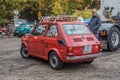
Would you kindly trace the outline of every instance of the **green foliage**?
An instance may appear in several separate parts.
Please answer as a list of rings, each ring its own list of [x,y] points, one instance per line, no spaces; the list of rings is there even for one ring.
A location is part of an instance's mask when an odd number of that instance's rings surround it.
[[[92,10],[91,9],[87,9],[89,10],[78,11],[74,13],[73,12],[73,16],[78,17],[76,16],[80,16],[84,18],[85,19],[93,17],[92,16],[92,12],[91,14]]]
[[[36,4],[37,4],[36,1],[27,1],[24,3],[20,3],[26,6],[23,7],[23,9],[21,9],[19,17],[22,18],[27,19],[29,22],[29,20],[33,20],[37,19],[37,11],[36,7],[37,9]],[[22,6],[21,5],[21,7],[22,7]]]
[[[55,6],[51,9],[53,9],[52,12],[56,15],[62,15],[63,13],[63,8],[59,2],[55,2],[54,5]]]
[[[12,18],[13,20],[14,14],[13,12],[16,8],[19,12],[19,18],[23,18],[29,20],[33,20],[38,19],[38,11],[40,11],[42,15],[42,16],[49,15],[47,16],[52,15],[71,15],[73,14],[75,16],[81,16],[85,18],[87,18],[91,17],[91,11],[89,9],[95,8],[94,7],[98,9],[100,5],[100,0],[0,0],[0,24],[4,24],[11,20]]]
[[[7,19],[0,19],[0,24],[5,24],[9,22],[9,20]]]

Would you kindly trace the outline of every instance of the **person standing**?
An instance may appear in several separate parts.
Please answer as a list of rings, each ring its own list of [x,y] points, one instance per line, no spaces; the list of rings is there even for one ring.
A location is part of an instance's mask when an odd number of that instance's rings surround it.
[[[94,8],[92,11],[92,17],[89,23],[88,22],[88,26],[93,33],[94,33],[97,38],[99,37],[99,32],[98,34],[99,27],[100,27],[102,22],[100,18],[97,14],[97,10]]]

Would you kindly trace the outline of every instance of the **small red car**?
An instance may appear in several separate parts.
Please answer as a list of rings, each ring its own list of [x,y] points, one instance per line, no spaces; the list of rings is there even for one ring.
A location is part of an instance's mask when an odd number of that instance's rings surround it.
[[[27,57],[33,56],[41,58],[49,61],[50,65],[53,69],[59,69],[62,67],[62,63],[67,62],[80,62],[89,63],[93,62],[93,61],[98,55],[98,54],[102,49],[102,47],[100,43],[91,31],[86,27],[84,23],[76,22],[64,21],[48,22],[44,21],[46,22],[42,22],[35,25],[33,30],[32,31],[30,35],[27,35],[23,37],[22,36],[21,54],[24,58],[29,58]]]

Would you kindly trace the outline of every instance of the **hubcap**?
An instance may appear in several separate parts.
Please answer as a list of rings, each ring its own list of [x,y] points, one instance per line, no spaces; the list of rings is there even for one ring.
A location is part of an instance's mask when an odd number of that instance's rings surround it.
[[[119,43],[119,34],[118,36],[117,32],[114,32],[111,37],[111,41],[114,47],[115,46],[116,47]]]
[[[57,58],[54,56],[53,55],[50,59],[50,64],[53,66],[51,67],[56,67],[57,65]]]
[[[24,57],[28,57],[29,56],[27,52],[27,50],[24,46],[22,49],[22,54]]]

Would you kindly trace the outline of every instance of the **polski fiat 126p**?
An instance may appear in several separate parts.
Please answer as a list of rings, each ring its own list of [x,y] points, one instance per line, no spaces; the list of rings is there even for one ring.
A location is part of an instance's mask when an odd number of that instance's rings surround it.
[[[70,21],[58,20],[56,18],[54,22],[50,21],[42,22],[35,25],[33,30],[32,30],[31,34],[27,35],[26,34],[23,38],[22,36],[21,53],[21,55],[25,58],[29,58],[27,57],[33,56],[41,58],[45,60],[48,60],[50,65],[53,69],[58,69],[62,68],[62,64],[67,62],[83,62],[88,64],[92,62],[97,57],[99,53],[102,49],[102,45],[100,43],[94,35],[84,24],[84,23]]]

